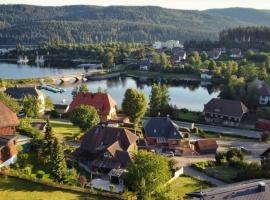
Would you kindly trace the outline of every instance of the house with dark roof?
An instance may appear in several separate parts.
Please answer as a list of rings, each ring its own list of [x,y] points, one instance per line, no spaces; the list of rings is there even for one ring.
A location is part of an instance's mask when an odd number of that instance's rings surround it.
[[[210,59],[215,59],[213,60],[219,59],[222,53],[222,52],[221,48],[216,48],[212,49],[212,50],[207,52],[207,54]]]
[[[17,117],[16,113],[13,112],[10,108],[0,101],[0,135],[15,135],[16,131],[16,126],[20,125],[19,124],[19,120]]]
[[[178,125],[173,122],[169,117],[153,117],[144,121],[143,126],[144,135],[149,146],[156,146],[160,147],[174,150],[178,150],[180,147],[180,142],[183,137],[183,134],[179,129]]]
[[[231,50],[230,48],[230,53],[229,57],[232,58],[241,58],[242,57],[242,53],[241,49],[237,48],[232,48]]]
[[[227,125],[228,126],[239,126],[241,121],[244,114],[248,112],[248,108],[240,101],[236,100],[229,100],[225,99],[213,98],[208,103],[204,105],[204,108],[203,112],[205,119],[206,122],[210,123]]]
[[[105,93],[92,93],[89,92],[85,93],[81,93],[77,94],[73,101],[71,103],[68,108],[68,113],[72,112],[75,108],[80,106],[82,105],[86,105],[94,107],[97,111],[102,121],[107,121],[113,119],[116,115],[116,108],[117,104],[116,102],[109,94]]]
[[[215,154],[217,150],[218,146],[217,141],[213,139],[194,139],[196,140],[191,140],[189,141],[189,145],[191,150],[194,151],[199,154]]]
[[[257,180],[252,180],[244,182],[241,182],[233,184],[229,184],[224,186],[217,187],[186,194],[194,200],[269,200],[270,198],[270,180],[263,180],[265,179],[260,180],[256,179]]]
[[[45,110],[45,97],[43,93],[35,87],[20,87],[16,86],[14,87],[10,87],[5,90],[5,93],[15,99],[20,103],[21,103],[24,97],[27,96],[32,96],[38,98],[40,102],[40,113],[43,113]]]
[[[16,140],[16,136],[14,135],[0,135],[0,168],[7,166],[11,165],[9,164],[14,164],[16,161],[17,153]]]
[[[126,129],[122,128],[110,127],[106,127],[99,125],[97,125],[84,135],[81,142],[80,148],[72,154],[81,162],[86,164],[90,169],[95,170],[101,170],[108,173],[111,169],[125,168],[127,164],[130,159],[132,154],[137,148],[137,144],[138,136]]]
[[[266,105],[270,103],[270,87],[264,84],[263,86],[258,89],[259,97],[259,104],[262,105]]]

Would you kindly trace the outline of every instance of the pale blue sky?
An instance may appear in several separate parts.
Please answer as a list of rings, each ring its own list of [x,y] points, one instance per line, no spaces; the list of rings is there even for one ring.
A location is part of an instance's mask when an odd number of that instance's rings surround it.
[[[135,0],[94,0],[0,0],[0,4],[22,4],[43,5],[50,6],[73,5],[79,4],[92,5],[99,5],[103,6],[114,5],[152,5],[178,9],[192,9],[201,10],[211,8],[239,7],[245,7],[263,9],[270,9],[270,0]]]

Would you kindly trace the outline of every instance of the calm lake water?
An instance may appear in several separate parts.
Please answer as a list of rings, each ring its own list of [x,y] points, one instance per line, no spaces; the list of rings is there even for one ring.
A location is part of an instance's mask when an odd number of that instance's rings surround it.
[[[171,100],[171,104],[175,105],[179,108],[186,108],[190,110],[197,111],[202,111],[204,104],[208,102],[212,98],[218,97],[219,90],[214,90],[210,88],[203,87],[198,84],[196,85],[191,85],[187,86],[182,84],[178,84],[176,85],[168,85],[168,88]],[[122,77],[114,79],[97,81],[86,82],[90,91],[96,92],[99,87],[106,89],[109,94],[117,101],[119,108],[121,105],[126,89],[131,88],[136,88],[143,92],[147,96],[148,100],[151,90],[151,84],[140,83],[140,82],[132,78],[128,77]],[[43,92],[52,98],[54,102],[61,104],[67,104],[72,101],[72,97],[71,93],[75,85],[72,86],[62,87],[66,89],[66,92],[57,94],[46,91]]]
[[[41,77],[45,77],[53,75],[72,74],[83,72],[85,71],[84,69],[80,68],[71,67],[65,66],[67,67],[62,66],[48,65],[41,66],[31,65],[30,64],[26,65],[22,65],[14,63],[10,63],[4,62],[6,63],[0,63],[0,78],[7,79],[11,79],[30,78]]]
[[[203,87],[198,84],[177,83],[168,85],[168,87],[172,105],[175,105],[179,108],[186,108],[190,110],[197,111],[202,111],[204,104],[208,102],[212,98],[216,98],[219,94],[219,89],[214,89],[211,87]],[[33,65],[22,65],[6,63],[0,63],[0,78],[9,79],[14,79],[36,77],[44,77],[46,76],[57,75],[79,73],[86,70],[79,68],[67,68],[56,66],[51,67],[51,66],[38,67]],[[85,82],[88,86],[90,91],[96,92],[99,87],[106,89],[109,94],[117,101],[119,108],[121,105],[126,89],[131,88],[136,88],[142,91],[149,98],[151,90],[151,83],[142,83],[139,81],[129,77],[121,77],[114,79],[97,81]],[[66,92],[62,93],[63,94],[57,93],[57,94],[47,91],[43,90],[44,94],[51,97],[54,102],[58,104],[68,104],[72,101],[72,97],[71,93],[74,87],[80,85],[78,84],[70,84],[66,86],[58,86],[66,89]]]

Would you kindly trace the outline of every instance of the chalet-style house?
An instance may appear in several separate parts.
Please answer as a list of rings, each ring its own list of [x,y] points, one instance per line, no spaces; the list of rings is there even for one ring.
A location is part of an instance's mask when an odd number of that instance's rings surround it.
[[[81,93],[77,94],[73,101],[71,103],[68,108],[68,113],[72,112],[73,110],[79,106],[84,105],[86,105],[94,107],[97,111],[102,121],[107,121],[113,119],[116,115],[116,108],[117,104],[115,100],[108,94],[104,93],[92,93],[89,92],[85,93]]]
[[[132,154],[137,148],[137,144],[138,136],[128,130],[123,128],[106,127],[99,125],[93,128],[83,136],[80,148],[74,152],[74,156],[81,162],[86,164],[90,169],[95,170],[100,170],[104,172],[108,172],[112,169],[125,168],[127,164],[130,159]]]
[[[205,121],[209,123],[220,124],[231,126],[239,126],[242,118],[244,114],[248,112],[248,108],[240,101],[234,100],[230,100],[214,98],[204,105],[204,109],[203,112],[205,119]]]
[[[241,49],[237,48],[234,48],[230,50],[230,58],[241,58],[242,57],[242,53]]]
[[[174,150],[178,150],[180,147],[180,142],[183,137],[183,134],[179,129],[178,125],[173,122],[169,117],[153,117],[144,121],[143,126],[144,131],[144,135],[149,146],[157,146],[163,148]]]
[[[5,93],[9,95],[13,98],[17,100],[20,104],[21,103],[24,97],[27,96],[33,96],[38,98],[40,102],[40,113],[44,113],[45,109],[45,97],[43,93],[35,87],[20,87],[14,86],[16,87],[10,87],[6,89]]]
[[[190,149],[195,152],[199,154],[215,154],[217,150],[218,146],[216,140],[212,139],[196,139],[194,140],[190,140],[189,143]]]
[[[0,103],[0,153],[0,168],[6,166],[10,165],[16,161],[17,150],[16,149],[16,125],[17,127],[19,125],[19,121],[15,113],[10,110],[11,109],[1,102]]]
[[[258,89],[259,97],[259,104],[262,105],[266,105],[270,103],[270,87],[264,84],[263,86]]]
[[[207,52],[207,54],[210,59],[214,59],[215,60],[219,59],[222,53],[222,50],[220,48],[217,48],[213,49],[211,51]]]
[[[260,180],[256,179],[257,180],[251,180],[227,185],[199,191],[187,194],[189,196],[194,200],[269,200],[270,194],[270,180],[263,180],[265,179]]]

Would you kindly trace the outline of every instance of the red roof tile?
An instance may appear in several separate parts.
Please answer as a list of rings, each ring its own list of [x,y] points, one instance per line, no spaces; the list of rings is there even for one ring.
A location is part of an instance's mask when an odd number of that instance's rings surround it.
[[[13,112],[10,108],[0,101],[0,128],[14,127],[18,125],[19,125],[19,120],[16,115],[17,114]]]
[[[101,117],[105,117],[109,115],[111,109],[113,109],[117,104],[113,98],[108,94],[104,93],[91,93],[87,92],[89,93],[79,93],[74,99],[71,103],[69,107],[68,112],[72,112],[75,108],[81,105],[86,105],[94,107],[98,112]]]

